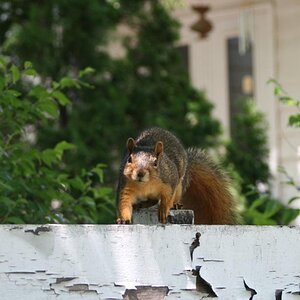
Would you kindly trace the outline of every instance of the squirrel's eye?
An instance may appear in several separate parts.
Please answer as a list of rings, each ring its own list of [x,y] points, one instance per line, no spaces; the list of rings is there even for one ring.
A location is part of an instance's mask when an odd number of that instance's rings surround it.
[[[127,161],[128,163],[132,163],[132,159],[131,156],[129,156]]]
[[[153,166],[156,167],[157,167],[158,162],[156,158],[153,163]]]

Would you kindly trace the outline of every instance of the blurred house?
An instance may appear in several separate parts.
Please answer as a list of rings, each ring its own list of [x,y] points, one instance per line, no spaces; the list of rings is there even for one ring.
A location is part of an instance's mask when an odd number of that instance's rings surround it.
[[[266,83],[272,78],[277,80],[292,97],[300,100],[300,0],[182,0],[176,8],[174,15],[181,24],[181,37],[179,48],[185,60],[189,75],[195,87],[206,90],[208,96],[215,104],[215,116],[222,121],[227,138],[230,136],[232,116],[236,113],[236,100],[244,96],[249,96],[254,98],[260,111],[265,113],[269,126],[268,133],[270,154],[269,163],[274,179],[272,188],[274,195],[286,201],[297,193],[294,188],[283,183],[287,178],[278,172],[278,167],[283,166],[299,185],[300,179],[300,129],[291,128],[287,124],[289,114],[295,113],[295,109],[279,103],[273,94],[273,86]],[[203,17],[211,23],[212,29],[203,39],[198,32],[190,28],[199,20],[200,14],[191,7],[207,5],[210,9]]]

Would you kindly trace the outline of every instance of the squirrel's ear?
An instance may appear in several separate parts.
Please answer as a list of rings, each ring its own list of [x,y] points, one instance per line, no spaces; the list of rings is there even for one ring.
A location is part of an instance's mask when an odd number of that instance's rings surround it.
[[[132,138],[128,138],[127,143],[127,148],[130,154],[131,153],[132,153],[134,148],[136,144],[135,140]]]
[[[159,156],[163,151],[163,142],[159,141],[158,141],[155,146],[155,147],[154,151],[157,156]]]

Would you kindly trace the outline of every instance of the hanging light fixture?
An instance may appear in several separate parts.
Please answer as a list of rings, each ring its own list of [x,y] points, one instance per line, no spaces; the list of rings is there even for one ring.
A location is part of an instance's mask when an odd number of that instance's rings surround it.
[[[241,11],[240,16],[240,20],[239,25],[240,29],[239,40],[239,51],[240,55],[244,55],[251,46],[252,40],[253,42],[254,31],[253,10],[250,8],[246,8]]]
[[[213,28],[212,24],[208,19],[207,21],[206,16],[205,14],[211,9],[207,6],[202,5],[198,5],[196,6],[192,6],[192,9],[198,13],[199,13],[199,20],[192,25],[191,28],[192,30],[197,32],[199,34],[200,38],[206,38],[208,34]]]

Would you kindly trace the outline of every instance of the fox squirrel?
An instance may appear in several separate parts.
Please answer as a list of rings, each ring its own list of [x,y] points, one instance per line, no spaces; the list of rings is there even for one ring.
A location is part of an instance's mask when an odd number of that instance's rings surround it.
[[[237,224],[236,204],[228,189],[229,185],[229,181],[224,174],[203,151],[194,148],[190,148],[186,151],[181,143],[175,135],[168,131],[157,127],[147,129],[140,134],[136,140],[130,137],[127,141],[127,153],[121,165],[117,194],[119,217],[117,221],[118,224],[127,224],[131,222],[133,208],[143,202],[146,207],[155,204],[160,200],[158,218],[161,223],[166,223],[169,210],[173,207],[177,207],[181,206],[186,209],[193,209],[195,217],[195,224]]]

